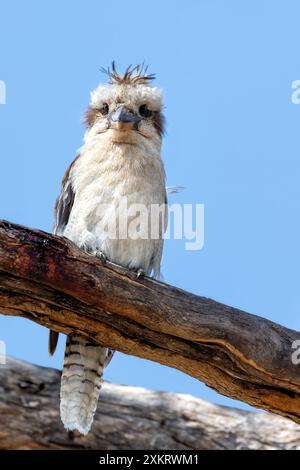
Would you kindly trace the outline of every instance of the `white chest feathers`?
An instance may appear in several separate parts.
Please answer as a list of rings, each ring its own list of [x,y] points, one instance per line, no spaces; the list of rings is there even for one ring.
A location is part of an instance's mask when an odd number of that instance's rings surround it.
[[[159,269],[163,242],[162,237],[165,206],[165,178],[163,164],[159,154],[148,155],[131,145],[111,145],[97,153],[93,147],[83,148],[79,157],[74,166],[70,175],[75,194],[74,202],[68,224],[65,229],[64,235],[85,250],[93,252],[102,251],[112,262],[134,269],[142,269],[149,274],[153,271],[155,275],[159,275]]]

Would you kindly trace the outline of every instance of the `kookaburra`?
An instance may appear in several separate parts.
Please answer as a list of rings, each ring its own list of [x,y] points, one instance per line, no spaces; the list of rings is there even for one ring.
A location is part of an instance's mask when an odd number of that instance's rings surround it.
[[[146,218],[150,225],[142,236],[120,236],[112,237],[106,229],[107,225],[118,225],[120,214],[119,208],[126,199],[129,216],[127,222],[128,227],[136,216],[129,209],[134,205],[145,208],[150,211],[152,206],[164,206],[166,202],[165,174],[161,154],[161,147],[164,128],[164,119],[162,113],[162,95],[160,90],[150,85],[154,76],[147,73],[143,66],[129,67],[122,76],[117,72],[113,62],[112,68],[107,70],[109,80],[107,84],[98,86],[91,94],[91,101],[85,116],[87,128],[83,145],[64,175],[61,192],[56,202],[54,232],[71,240],[82,249],[100,258],[105,262],[106,259],[140,273],[159,277],[163,243],[163,232],[166,226],[166,212],[156,211],[158,221],[153,215]],[[84,435],[89,432],[97,405],[104,367],[108,364],[113,354],[112,350],[89,342],[83,337],[75,333],[68,336],[67,340],[61,385],[60,404],[61,418],[66,429],[77,430]],[[50,330],[49,351],[52,355],[56,348],[58,333]],[[151,237],[152,224],[157,224],[160,229]]]

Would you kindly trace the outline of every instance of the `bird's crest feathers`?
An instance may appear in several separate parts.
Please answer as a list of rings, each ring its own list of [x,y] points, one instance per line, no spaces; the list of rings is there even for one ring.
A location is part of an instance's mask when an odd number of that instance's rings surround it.
[[[155,79],[155,74],[151,74],[147,73],[148,67],[144,63],[133,66],[131,65],[127,67],[123,75],[118,72],[117,73],[115,61],[113,61],[111,66],[106,69],[102,67],[100,71],[108,76],[110,84],[125,84],[129,85],[146,84],[150,82]]]

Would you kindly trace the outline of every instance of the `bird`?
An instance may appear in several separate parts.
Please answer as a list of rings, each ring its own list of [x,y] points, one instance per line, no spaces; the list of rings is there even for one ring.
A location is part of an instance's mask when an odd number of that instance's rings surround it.
[[[165,171],[161,153],[165,121],[163,110],[163,91],[152,84],[156,75],[148,73],[148,68],[141,64],[127,67],[123,73],[118,72],[114,60],[110,67],[102,70],[107,76],[106,83],[101,83],[91,92],[89,105],[84,117],[86,128],[83,143],[74,160],[64,174],[60,193],[55,203],[53,233],[67,238],[80,248],[104,263],[110,261],[134,271],[138,280],[145,275],[160,279],[160,268],[164,242],[163,235],[167,226],[167,196]],[[113,357],[113,350],[90,341],[75,331],[67,336],[60,392],[60,413],[62,422],[66,430],[86,435],[91,429],[101,389],[103,371]],[[58,333],[50,329],[48,347],[50,355],[54,354],[58,340]],[[108,228],[122,225],[125,213],[126,236]],[[137,220],[141,214],[134,213],[131,208],[144,208],[141,212],[147,216]],[[151,212],[152,207],[160,209],[155,211]],[[125,200],[127,211],[123,209]],[[144,220],[145,228],[140,226]]]

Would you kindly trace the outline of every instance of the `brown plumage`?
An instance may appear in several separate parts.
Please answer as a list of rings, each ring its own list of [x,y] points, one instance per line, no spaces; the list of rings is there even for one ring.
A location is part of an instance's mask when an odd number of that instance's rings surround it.
[[[61,235],[69,220],[70,215],[74,201],[75,195],[69,180],[71,170],[73,166],[77,160],[78,156],[77,156],[74,161],[70,164],[65,173],[62,182],[62,190],[59,196],[56,201],[55,205],[54,216],[54,222],[53,233],[56,234]],[[59,333],[52,330],[49,331],[48,350],[49,354],[52,355],[54,354],[58,343]]]
[[[160,136],[163,136],[165,129],[165,119],[164,115],[160,112],[154,112],[152,117],[155,128]]]
[[[59,333],[52,330],[50,330],[49,335],[48,350],[50,355],[52,356],[55,352],[56,349],[59,336]]]
[[[86,126],[87,127],[89,128],[93,126],[96,120],[99,115],[100,111],[99,109],[89,106],[87,110],[84,115],[83,121]]]

